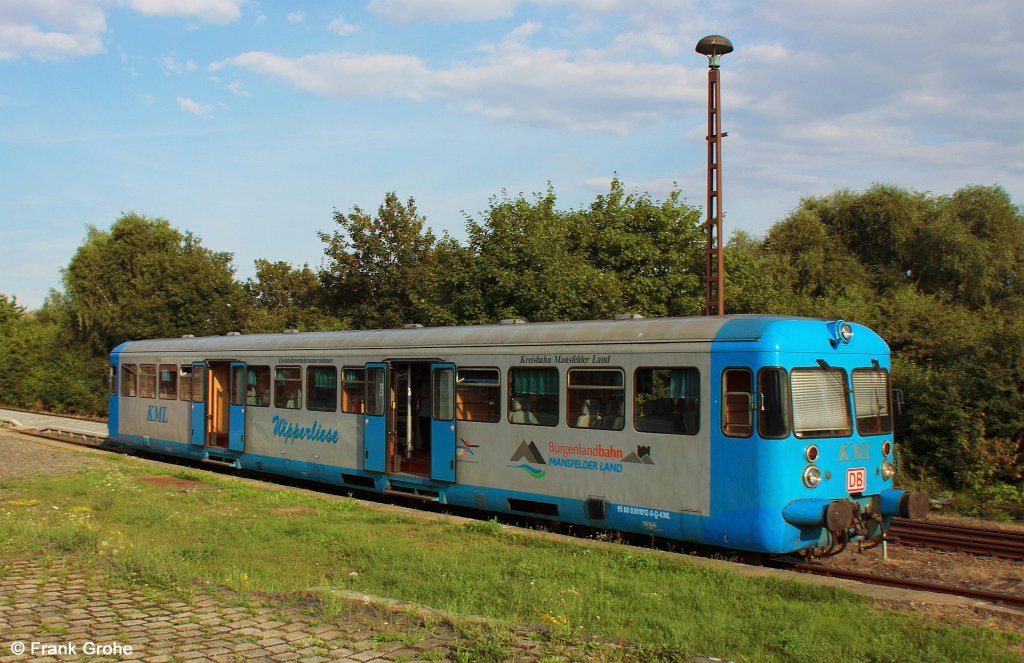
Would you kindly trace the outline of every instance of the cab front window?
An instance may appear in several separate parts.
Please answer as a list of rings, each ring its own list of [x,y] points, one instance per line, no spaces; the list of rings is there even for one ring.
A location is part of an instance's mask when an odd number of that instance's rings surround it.
[[[892,419],[890,405],[889,373],[884,368],[859,368],[852,371],[852,378],[855,414],[858,432],[862,435],[876,435],[892,433]]]
[[[811,368],[793,368],[791,376],[793,430],[797,437],[804,438],[832,437],[849,436],[852,432],[846,375],[843,369],[829,367]]]

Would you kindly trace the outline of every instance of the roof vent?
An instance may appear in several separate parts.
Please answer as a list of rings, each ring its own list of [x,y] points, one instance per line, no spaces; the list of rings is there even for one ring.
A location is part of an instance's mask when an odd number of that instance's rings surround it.
[[[644,319],[643,315],[636,313],[624,313],[620,314],[616,314],[614,317],[614,320],[637,320]]]
[[[243,335],[239,332],[235,331],[231,331],[226,333],[226,336],[238,336]]]
[[[296,334],[300,333],[298,329],[286,329],[282,331],[284,332],[282,333],[289,334]]]
[[[407,323],[402,326],[402,329],[414,329],[423,328],[423,325],[419,323]]]
[[[507,318],[501,320],[500,323],[502,325],[507,325],[526,324],[526,320],[519,318]]]

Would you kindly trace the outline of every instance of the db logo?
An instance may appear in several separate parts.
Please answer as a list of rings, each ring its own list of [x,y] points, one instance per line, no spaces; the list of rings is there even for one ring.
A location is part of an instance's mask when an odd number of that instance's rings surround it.
[[[848,493],[860,493],[865,491],[866,487],[866,468],[852,468],[847,470],[846,479],[846,488]]]

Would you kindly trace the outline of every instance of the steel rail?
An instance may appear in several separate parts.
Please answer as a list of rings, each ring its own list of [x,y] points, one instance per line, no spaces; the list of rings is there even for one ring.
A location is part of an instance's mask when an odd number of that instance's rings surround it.
[[[1014,560],[1024,560],[1024,532],[980,527],[972,527],[920,521],[913,521],[897,518],[893,522],[887,534],[887,539],[904,545],[925,547]]]
[[[809,574],[850,580],[884,586],[960,596],[1003,605],[1008,607],[1024,609],[1024,596],[990,591],[959,587],[930,582],[905,579],[837,568],[810,563],[776,560],[770,564],[774,567]]]

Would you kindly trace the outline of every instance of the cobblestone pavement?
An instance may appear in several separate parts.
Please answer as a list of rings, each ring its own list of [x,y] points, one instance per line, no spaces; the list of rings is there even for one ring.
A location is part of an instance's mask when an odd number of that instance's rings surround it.
[[[114,660],[156,663],[254,660],[311,663],[336,660],[352,663],[449,660],[453,650],[448,643],[455,637],[450,627],[442,623],[430,627],[416,616],[384,611],[368,605],[347,604],[335,615],[327,616],[316,599],[308,598],[298,602],[250,597],[243,601],[200,591],[187,600],[162,601],[143,591],[98,587],[89,574],[55,565],[46,566],[32,560],[18,559],[0,564],[0,661]]]
[[[95,455],[100,452],[72,449],[66,445],[53,443],[0,429],[0,479],[25,475],[44,471],[50,474],[61,474],[77,471],[95,463]]]

